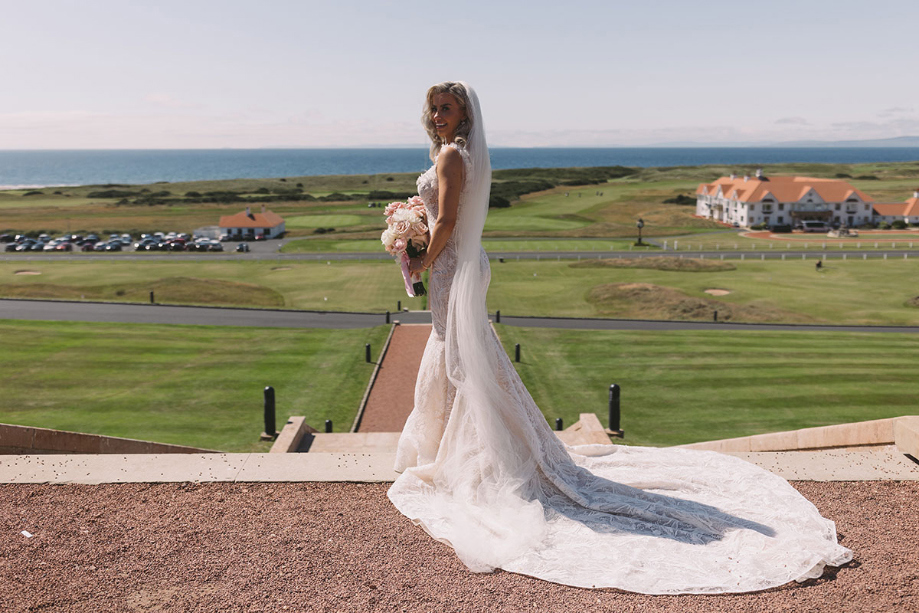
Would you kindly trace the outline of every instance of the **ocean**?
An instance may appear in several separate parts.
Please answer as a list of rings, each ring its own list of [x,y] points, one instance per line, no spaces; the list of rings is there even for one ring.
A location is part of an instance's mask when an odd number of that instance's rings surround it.
[[[431,165],[425,148],[393,148],[389,149],[236,149],[200,150],[0,150],[0,188],[104,184],[134,184],[242,178],[259,178],[322,175],[421,172]],[[919,160],[919,147],[743,147],[649,148],[491,148],[493,169],[606,166],[659,167],[717,164],[751,167],[758,165],[795,162],[840,163],[896,162]]]

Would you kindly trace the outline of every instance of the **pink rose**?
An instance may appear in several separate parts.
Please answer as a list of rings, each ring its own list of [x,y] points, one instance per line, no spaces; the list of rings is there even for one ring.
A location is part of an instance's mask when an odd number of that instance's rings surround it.
[[[395,240],[392,246],[393,252],[400,252],[405,250],[407,246],[406,241],[400,238]]]
[[[424,204],[423,200],[418,196],[413,196],[408,199],[407,204],[413,207],[419,207],[419,206],[423,208]]]
[[[392,229],[395,234],[399,236],[403,236],[409,232],[410,228],[410,224],[406,221],[400,221],[393,224]]]

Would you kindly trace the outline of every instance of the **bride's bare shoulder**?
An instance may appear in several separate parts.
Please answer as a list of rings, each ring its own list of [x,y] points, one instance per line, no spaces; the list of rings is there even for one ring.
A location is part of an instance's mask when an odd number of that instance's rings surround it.
[[[439,176],[461,176],[463,172],[463,159],[461,154],[458,149],[452,146],[444,146],[441,150],[437,158],[437,171]]]

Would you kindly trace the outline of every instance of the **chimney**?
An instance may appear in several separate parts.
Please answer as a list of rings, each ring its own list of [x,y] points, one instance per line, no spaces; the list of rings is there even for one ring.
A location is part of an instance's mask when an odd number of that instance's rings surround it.
[[[917,188],[914,192],[913,197],[915,198],[919,198],[919,188]]]
[[[253,216],[251,213],[250,207],[247,206],[245,210],[245,215],[249,218],[253,218]]]
[[[750,178],[749,175],[744,175],[743,180],[745,182],[747,182],[749,179]]]
[[[266,206],[267,205],[263,204],[261,206],[261,213],[264,215],[266,212]]]
[[[755,173],[755,175],[757,179],[761,179],[762,177],[762,169],[760,168],[758,168]]]
[[[732,172],[730,175],[730,178],[732,181],[736,179],[737,176],[736,173]]]

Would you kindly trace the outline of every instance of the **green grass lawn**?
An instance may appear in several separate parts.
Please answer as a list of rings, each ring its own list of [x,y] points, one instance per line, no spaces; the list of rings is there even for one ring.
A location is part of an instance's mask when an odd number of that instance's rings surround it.
[[[895,325],[919,325],[919,260],[830,260],[816,273],[813,261],[733,261],[703,260],[701,265],[728,269],[693,272],[657,269],[680,260],[650,258],[620,261],[627,266],[653,266],[649,268],[618,268],[609,261],[559,261],[549,258],[541,261],[511,260],[494,262],[487,306],[506,315],[694,320],[710,320],[717,309],[721,320],[760,322]],[[169,303],[376,312],[395,311],[398,301],[410,309],[425,309],[426,298],[408,299],[405,294],[399,269],[392,261],[366,262],[216,261],[209,262],[127,261],[62,261],[0,262],[0,297],[79,299],[124,302],[147,302],[152,289],[158,302]],[[705,292],[714,288],[730,292],[716,297]],[[685,259],[682,265],[699,264],[698,260]],[[15,274],[25,270],[41,275]]]
[[[263,387],[274,386],[277,397],[277,422],[280,430],[290,415],[305,415],[307,423],[320,428],[326,419],[332,419],[336,432],[349,431],[374,365],[365,363],[364,344],[370,342],[375,360],[390,329],[386,326],[353,330],[317,330],[51,322],[27,322],[0,320],[2,391],[0,398],[0,422],[124,437],[235,452],[266,451],[271,445],[257,440],[263,427]]]
[[[342,262],[240,261],[65,261],[0,262],[0,297],[78,299],[124,302],[149,302],[149,292],[153,290],[158,303],[270,307],[315,310],[336,310],[370,312],[395,311],[399,300],[412,308],[426,308],[426,298],[407,299],[399,267],[391,261],[353,263]],[[22,271],[37,272],[42,274],[15,274]]]
[[[520,238],[516,239],[485,239],[482,244],[488,252],[527,251],[544,251],[548,252],[561,251],[627,251],[638,248],[633,246],[634,241],[617,239],[537,239]],[[315,253],[319,252],[334,253],[379,253],[383,251],[382,245],[379,239],[344,239],[310,238],[308,239],[296,239],[285,242],[281,252],[288,253]],[[645,250],[653,250],[658,248],[649,244]]]
[[[522,362],[515,366],[549,423],[562,416],[566,427],[576,421],[580,412],[594,412],[606,426],[609,385],[615,383],[621,386],[621,423],[627,444],[660,446],[915,414],[919,383],[914,371],[919,355],[919,336],[908,334],[877,334],[777,332],[694,332],[568,331],[496,326],[508,354],[513,356],[515,342],[521,344]]]
[[[493,264],[488,306],[507,315],[591,317],[602,316],[642,319],[710,320],[716,308],[722,320],[749,321],[889,325],[919,325],[919,309],[913,299],[919,296],[919,262],[919,258],[906,261],[900,259],[883,261],[829,260],[821,272],[815,272],[814,261],[732,261],[733,271],[686,272],[636,268],[592,267],[587,262],[515,261]],[[706,289],[722,289],[731,292],[723,297],[706,294]]]

